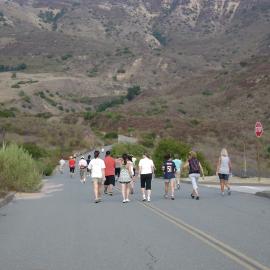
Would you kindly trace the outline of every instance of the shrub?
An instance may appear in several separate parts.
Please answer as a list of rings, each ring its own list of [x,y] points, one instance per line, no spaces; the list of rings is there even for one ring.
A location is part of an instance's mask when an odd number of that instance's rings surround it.
[[[116,143],[118,144],[114,144],[111,151],[113,156],[121,156],[125,153],[134,155],[137,159],[142,157],[142,155],[146,152],[146,148],[143,146],[139,144],[132,144]]]
[[[155,149],[153,155],[153,159],[156,169],[156,175],[161,176],[162,174],[162,165],[164,161],[164,156],[169,153],[173,155],[178,154],[181,159],[185,160],[191,148],[190,146],[174,139],[162,139],[158,144]]]
[[[154,147],[155,143],[156,135],[153,131],[152,133],[149,133],[143,134],[141,139],[140,142],[142,145],[148,148],[150,148]]]
[[[31,158],[37,159],[47,156],[47,151],[44,149],[40,147],[34,143],[25,143],[21,145],[22,148],[27,152],[29,152],[27,153],[33,157]]]
[[[135,96],[139,95],[141,93],[141,89],[140,86],[136,85],[135,86],[128,88],[128,92],[126,98],[130,101],[135,98]]]
[[[22,148],[14,144],[12,144],[0,150],[0,169],[1,173],[0,178],[0,185],[1,189],[8,190],[12,190],[24,192],[30,192],[37,191],[40,186],[41,182],[41,178],[37,168],[36,164],[30,155]]]
[[[117,132],[108,132],[110,133],[106,133],[104,137],[104,139],[117,139],[118,137],[118,136]]]
[[[88,112],[85,112],[83,118],[84,116],[84,120],[92,120],[96,115],[96,113],[90,111],[86,111]]]
[[[15,113],[13,111],[9,110],[3,110],[1,111],[0,109],[0,119],[1,117],[6,118],[11,117],[15,117]]]

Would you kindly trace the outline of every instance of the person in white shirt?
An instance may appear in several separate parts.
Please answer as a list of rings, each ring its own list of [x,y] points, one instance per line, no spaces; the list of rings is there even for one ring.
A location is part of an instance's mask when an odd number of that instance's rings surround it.
[[[228,183],[230,175],[232,171],[232,167],[230,159],[228,155],[228,152],[224,147],[221,151],[219,159],[217,164],[216,175],[218,175],[218,176],[220,180],[220,185],[222,197],[223,196],[225,195],[224,190],[225,185],[227,188],[228,195],[231,195],[231,191],[230,187]]]
[[[101,198],[102,190],[103,183],[105,179],[105,164],[103,160],[99,158],[99,156],[100,152],[96,150],[94,153],[94,159],[91,160],[88,166],[89,171],[90,169],[92,179],[94,192],[95,198],[95,203],[97,203],[101,202]]]
[[[145,191],[146,189],[147,197],[147,201],[150,202],[151,200],[151,186],[152,176],[154,172],[155,168],[153,161],[151,160],[147,154],[144,154],[142,159],[139,161],[139,173],[141,181],[141,188],[143,199],[143,201],[146,201],[146,196]]]
[[[80,181],[83,183],[87,182],[86,181],[86,176],[87,162],[84,157],[85,156],[82,156],[79,162],[78,167],[79,165],[80,175]]]
[[[62,175],[63,173],[63,171],[65,163],[66,163],[64,159],[63,160],[63,156],[59,162],[59,170]]]

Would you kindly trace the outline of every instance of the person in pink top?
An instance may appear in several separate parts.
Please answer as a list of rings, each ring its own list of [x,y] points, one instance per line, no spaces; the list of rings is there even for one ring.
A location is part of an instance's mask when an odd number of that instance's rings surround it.
[[[113,194],[112,190],[115,185],[115,159],[111,157],[111,155],[110,151],[107,151],[106,154],[104,161],[105,165],[105,177],[106,179],[104,183],[104,193],[112,196]]]

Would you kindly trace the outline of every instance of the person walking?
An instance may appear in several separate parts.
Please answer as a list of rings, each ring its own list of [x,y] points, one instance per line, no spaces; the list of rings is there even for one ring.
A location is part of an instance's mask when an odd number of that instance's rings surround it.
[[[59,170],[62,175],[63,173],[63,171],[65,163],[66,163],[63,157],[62,156],[59,162]]]
[[[115,171],[116,181],[118,181],[120,174],[120,170],[122,162],[122,160],[118,155],[117,158],[115,160]]]
[[[155,167],[153,162],[148,155],[149,154],[144,154],[142,159],[139,162],[139,172],[141,183],[141,190],[143,199],[141,200],[146,201],[146,192],[147,194],[147,201],[150,202],[151,200],[151,186],[152,176],[154,172]]]
[[[176,179],[177,189],[180,190],[180,179],[181,175],[182,161],[183,160],[179,159],[179,155],[177,154],[175,154],[174,157],[173,163],[174,162],[176,167],[176,171],[175,175]]]
[[[132,155],[128,155],[128,160],[130,161],[132,174],[132,179],[130,183],[130,194],[134,194],[135,180],[135,172],[136,172],[135,168],[135,164],[136,158],[134,162],[132,161],[134,160]]]
[[[87,182],[86,181],[86,171],[88,164],[87,166],[87,162],[84,157],[85,156],[82,156],[78,164],[78,165],[80,172],[80,181],[83,183]]]
[[[86,162],[87,160],[87,176],[90,176],[90,169],[89,171],[88,166],[91,160],[91,155],[88,155]]]
[[[97,203],[101,202],[102,190],[103,181],[105,180],[105,164],[103,160],[99,158],[99,155],[100,153],[97,149],[94,153],[94,159],[91,160],[88,166],[89,171],[90,169],[91,174],[94,192],[95,199],[95,203]]]
[[[122,191],[123,201],[121,202],[125,203],[130,202],[129,198],[130,190],[130,181],[131,183],[133,173],[132,168],[132,162],[128,160],[128,156],[127,154],[123,154],[122,158],[122,162],[120,170],[119,184],[120,182],[122,186]]]
[[[228,186],[229,177],[232,171],[232,167],[231,162],[226,149],[224,147],[221,151],[219,159],[217,164],[216,175],[219,176],[221,192],[222,197],[223,196],[225,195],[224,188],[226,185],[228,195],[231,195],[231,190],[229,184]]]
[[[162,169],[164,174],[165,184],[165,191],[164,198],[166,199],[168,198],[168,194],[169,188],[170,186],[171,194],[171,199],[174,200],[175,180],[176,166],[172,159],[170,154],[168,154],[165,156],[165,160],[163,164]]]
[[[196,198],[196,200],[199,200],[198,183],[200,176],[201,173],[203,177],[204,180],[204,174],[203,169],[198,159],[197,160],[197,156],[196,152],[192,151],[190,151],[188,157],[188,159],[184,166],[184,168],[189,168],[189,177],[192,183],[193,190],[192,191],[191,195],[192,199]]]
[[[76,161],[74,157],[72,156],[70,156],[69,161],[70,176],[72,178],[74,176],[75,172]]]
[[[106,155],[104,160],[105,166],[105,177],[106,179],[104,183],[104,193],[107,194],[107,193],[112,196],[113,194],[113,186],[115,186],[115,162],[114,158],[111,157],[111,155],[110,151],[106,151]]]

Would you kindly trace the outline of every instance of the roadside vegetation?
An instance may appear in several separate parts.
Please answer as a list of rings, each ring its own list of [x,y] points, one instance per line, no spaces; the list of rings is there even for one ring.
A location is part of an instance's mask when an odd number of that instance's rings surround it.
[[[0,149],[0,172],[1,170],[0,179],[0,190],[5,191],[10,190],[24,192],[31,192],[36,191],[40,188],[41,184],[41,176],[40,172],[36,163],[29,153],[24,149],[15,144],[11,144]]]

